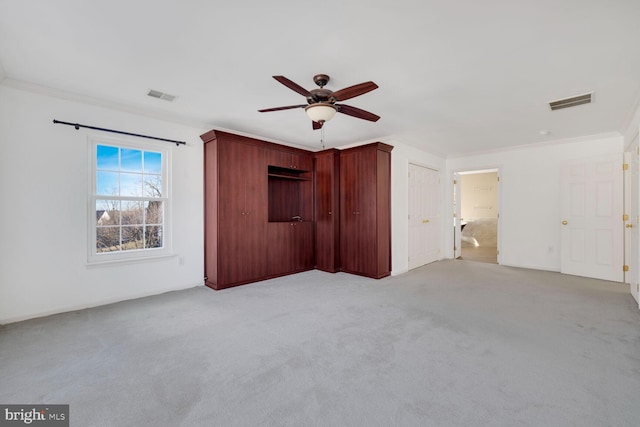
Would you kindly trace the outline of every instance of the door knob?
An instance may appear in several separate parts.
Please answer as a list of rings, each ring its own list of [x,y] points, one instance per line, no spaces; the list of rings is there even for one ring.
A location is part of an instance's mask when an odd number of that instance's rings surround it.
[[[428,223],[431,222],[427,219],[424,219],[423,218],[422,223]]]
[[[633,228],[633,224],[629,223],[630,224],[626,224],[626,228]]]
[[[564,220],[562,221],[562,225],[567,225],[568,223],[568,221]]]

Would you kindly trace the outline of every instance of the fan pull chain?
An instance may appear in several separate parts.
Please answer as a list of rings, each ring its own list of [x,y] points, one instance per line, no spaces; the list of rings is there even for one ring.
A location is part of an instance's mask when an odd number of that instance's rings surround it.
[[[320,130],[321,130],[321,140],[320,138],[321,147],[324,151],[325,147],[324,142],[324,126],[322,126]]]

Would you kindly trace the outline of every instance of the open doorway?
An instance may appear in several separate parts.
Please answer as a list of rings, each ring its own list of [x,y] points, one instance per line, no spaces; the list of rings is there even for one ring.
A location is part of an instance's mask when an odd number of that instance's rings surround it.
[[[491,263],[498,263],[498,184],[499,180],[497,169],[490,170],[463,172],[459,173],[459,211],[460,225],[459,229],[460,237],[460,258],[467,260]]]

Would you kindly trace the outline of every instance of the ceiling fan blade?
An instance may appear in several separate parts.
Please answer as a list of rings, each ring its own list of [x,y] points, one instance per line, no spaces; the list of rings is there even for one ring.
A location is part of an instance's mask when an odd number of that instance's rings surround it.
[[[308,105],[307,104],[303,104],[301,105],[293,105],[289,106],[277,107],[265,109],[258,110],[258,112],[267,112],[284,110],[298,108],[304,108]]]
[[[312,124],[313,130],[317,130],[322,128],[323,124],[324,123],[315,122],[317,121],[312,121]]]
[[[370,121],[375,122],[381,117],[374,114],[364,110],[354,107],[346,105],[340,104],[341,105],[335,104],[338,108],[338,112],[358,118]]]
[[[283,76],[273,76],[273,78],[280,82],[282,84],[296,92],[306,97],[311,97],[312,95],[310,92],[294,82]]]
[[[367,82],[348,87],[334,92],[332,96],[338,101],[342,101],[364,94],[373,90],[377,89],[378,87],[373,81]]]

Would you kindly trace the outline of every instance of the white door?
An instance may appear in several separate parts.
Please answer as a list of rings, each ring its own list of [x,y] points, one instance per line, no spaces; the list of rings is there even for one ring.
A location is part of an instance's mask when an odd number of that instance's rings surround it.
[[[561,273],[623,282],[623,251],[624,247],[623,236],[623,187],[622,156],[617,154],[590,159],[577,160],[564,163],[562,168],[561,211]]]
[[[631,293],[637,301],[640,301],[639,290],[639,278],[638,274],[639,262],[639,212],[638,208],[639,198],[639,172],[640,168],[638,152],[638,141],[637,138],[630,147],[631,151],[625,153],[625,162],[628,166],[624,173],[624,191],[625,233],[625,263],[628,267],[628,271],[625,274],[625,282],[629,284]]]
[[[440,259],[440,229],[441,225],[440,210],[441,205],[440,198],[440,179],[438,171],[417,165],[409,164],[409,253],[408,268],[412,269]]]

